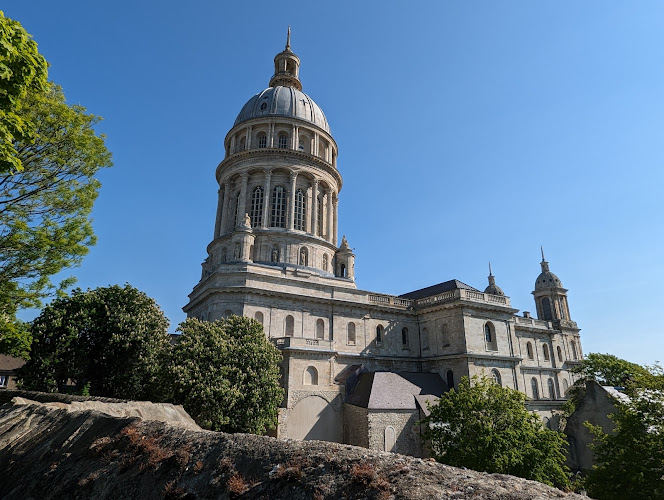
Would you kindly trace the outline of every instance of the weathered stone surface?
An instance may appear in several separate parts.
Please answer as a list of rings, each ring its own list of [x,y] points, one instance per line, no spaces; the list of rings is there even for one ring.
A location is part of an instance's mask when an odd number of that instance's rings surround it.
[[[5,404],[0,409],[0,468],[3,472],[0,484],[0,497],[4,499],[121,498],[271,498],[279,499],[342,498],[384,498],[429,499],[433,498],[516,499],[583,498],[530,481],[503,475],[493,475],[450,467],[421,459],[327,442],[282,440],[261,436],[194,431],[160,422],[142,420],[136,417],[114,417],[89,409],[80,411],[39,404]]]

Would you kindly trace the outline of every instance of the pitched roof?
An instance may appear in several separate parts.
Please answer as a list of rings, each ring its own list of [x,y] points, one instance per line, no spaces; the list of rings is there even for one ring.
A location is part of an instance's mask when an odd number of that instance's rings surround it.
[[[448,389],[438,373],[404,372],[397,373],[391,372],[364,372],[359,377],[358,381],[351,394],[347,397],[346,402],[355,406],[371,409],[408,409],[413,410],[417,408],[416,396],[424,395],[440,397]]]
[[[399,296],[401,298],[413,300],[419,299],[458,289],[465,289],[478,292],[480,291],[458,280],[455,279],[447,281],[438,284],[404,294]]]
[[[21,367],[27,362],[23,359],[10,356],[0,354],[0,371],[13,371]]]

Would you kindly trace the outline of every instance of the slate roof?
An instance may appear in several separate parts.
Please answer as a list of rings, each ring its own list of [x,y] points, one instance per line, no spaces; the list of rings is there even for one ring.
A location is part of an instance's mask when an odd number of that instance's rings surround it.
[[[26,361],[22,359],[0,354],[0,371],[13,371],[23,366]]]
[[[440,396],[449,389],[437,373],[405,372],[365,372],[359,375],[358,381],[352,392],[346,399],[346,403],[363,408],[384,410],[391,409],[413,410],[417,409],[418,403],[415,396],[428,395],[432,399]],[[422,401],[418,404],[422,405]]]
[[[458,280],[454,279],[421,289],[398,296],[401,298],[415,300],[431,296],[458,289],[463,289],[480,292],[478,290]]]

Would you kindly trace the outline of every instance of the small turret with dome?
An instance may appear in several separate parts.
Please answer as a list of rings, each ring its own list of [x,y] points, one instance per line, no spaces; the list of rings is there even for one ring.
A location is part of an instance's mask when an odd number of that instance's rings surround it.
[[[505,295],[502,289],[496,285],[495,278],[496,277],[492,274],[491,265],[489,262],[489,274],[488,278],[489,286],[485,287],[484,293],[488,293],[488,294],[504,296]]]
[[[567,300],[567,291],[563,286],[560,279],[553,273],[549,270],[549,264],[544,258],[543,248],[541,248],[542,261],[541,262],[541,273],[537,278],[535,284],[535,290],[532,292],[536,303],[538,318],[544,320],[570,320],[569,310]]]

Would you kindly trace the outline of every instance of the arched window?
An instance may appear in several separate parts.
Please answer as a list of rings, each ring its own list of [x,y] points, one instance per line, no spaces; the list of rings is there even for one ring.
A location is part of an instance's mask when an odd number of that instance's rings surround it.
[[[527,354],[529,359],[534,359],[534,355],[533,348],[531,342],[528,342],[526,348],[527,346]]]
[[[294,334],[294,317],[291,315],[287,315],[285,321],[285,335],[287,336],[291,336],[291,338]]]
[[[240,138],[239,144],[238,151],[244,151],[246,148],[246,136],[245,138],[244,136]]]
[[[262,224],[262,220],[264,197],[263,188],[259,186],[254,189],[252,193],[251,210],[251,215],[250,213],[252,227],[260,227]]]
[[[539,396],[538,385],[536,378],[533,377],[531,380],[532,400],[539,400]]]
[[[555,394],[555,389],[554,382],[552,378],[549,378],[547,384],[548,385],[549,399],[554,400],[556,399]]]
[[[560,362],[563,362],[562,350],[560,346],[557,346],[557,352],[558,358]]]
[[[226,318],[230,318],[233,314],[233,311],[231,310],[226,310],[224,314],[225,319]]]
[[[272,206],[270,226],[284,228],[285,226],[285,189],[281,186],[276,186],[273,191],[272,200]]]
[[[383,340],[384,329],[382,325],[378,325],[376,328],[376,342],[377,344],[381,344]]]
[[[239,201],[239,192],[235,197],[233,205],[234,209],[233,218],[233,228],[237,226],[238,224]]]
[[[260,323],[262,326],[264,323],[264,317],[262,312],[258,311],[254,313],[254,319]]]
[[[422,350],[429,350],[429,333],[427,328],[423,328],[422,333],[422,341],[421,339],[422,345]]]
[[[279,262],[279,251],[278,247],[274,246],[271,252],[270,261],[273,262]]]
[[[298,149],[300,151],[304,151],[305,147],[304,146],[304,141],[301,137],[299,140]]]
[[[549,361],[550,359],[549,350],[548,345],[544,344],[542,348],[543,350],[543,352],[544,360]]]
[[[577,360],[578,358],[576,347],[576,345],[574,341],[571,341],[572,356],[574,360]]]
[[[542,311],[544,320],[552,320],[552,312],[551,305],[550,301],[548,297],[544,297],[541,302],[542,307]]]
[[[387,452],[393,452],[396,442],[396,434],[395,430],[393,426],[387,426],[384,431],[384,450]]]
[[[454,377],[453,372],[452,370],[448,370],[446,373],[446,380],[447,384],[450,389],[454,389]]]
[[[284,133],[280,133],[278,137],[278,148],[282,149],[286,149],[288,146],[288,134]]]
[[[356,336],[355,325],[353,322],[349,322],[347,326],[347,343],[350,345],[355,345],[356,343]]]
[[[227,260],[227,251],[225,247],[221,249],[221,257],[220,259],[221,263],[225,263]]]
[[[316,338],[320,339],[324,339],[325,329],[324,320],[319,318],[316,322]]]
[[[324,253],[322,261],[322,266],[324,271],[328,271],[328,255]]]
[[[299,265],[304,266],[308,266],[308,249],[305,247],[301,247],[299,253]]]
[[[323,216],[324,218],[323,209],[323,198],[320,194],[317,197],[317,215],[316,213],[317,220],[316,222],[318,230],[317,232],[318,236],[323,236]]]
[[[298,189],[296,192],[295,199],[294,223],[294,227],[296,230],[305,231],[306,219],[305,220],[306,215],[305,210],[306,212],[306,198],[304,193],[302,189]]]
[[[267,146],[267,137],[265,133],[263,132],[262,132],[258,134],[258,148],[266,148]]]
[[[328,146],[327,142],[321,139],[319,142],[319,157],[327,161],[328,153]]]
[[[497,385],[502,387],[502,383],[500,373],[495,369],[494,368],[491,372],[491,376],[493,380]]]
[[[406,349],[409,347],[409,340],[408,329],[404,327],[402,330],[402,347]]]
[[[344,263],[340,264],[340,277],[346,277],[346,268]]]
[[[318,385],[318,373],[315,367],[309,365],[304,372],[304,385]]]
[[[487,350],[497,350],[497,342],[494,325],[490,322],[486,322],[484,326],[484,330],[486,346]]]

